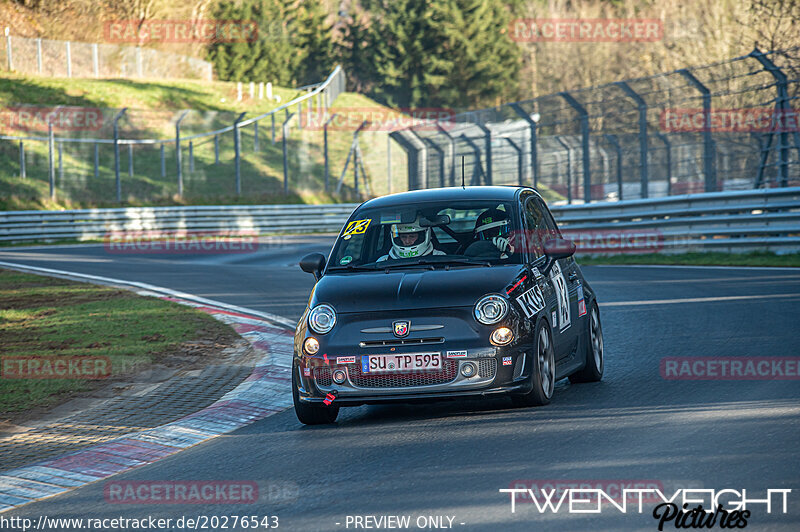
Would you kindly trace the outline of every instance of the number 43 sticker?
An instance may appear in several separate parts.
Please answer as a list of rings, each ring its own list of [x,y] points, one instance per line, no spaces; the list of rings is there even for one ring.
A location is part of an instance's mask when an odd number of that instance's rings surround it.
[[[342,238],[346,240],[349,239],[353,235],[361,234],[365,233],[372,219],[365,219],[363,220],[354,220],[348,223],[344,230],[342,234]]]

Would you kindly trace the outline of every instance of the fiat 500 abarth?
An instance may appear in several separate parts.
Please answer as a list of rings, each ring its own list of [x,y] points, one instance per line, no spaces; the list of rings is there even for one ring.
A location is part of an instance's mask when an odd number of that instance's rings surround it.
[[[575,243],[561,238],[559,229],[539,193],[526,187],[455,187],[402,193],[369,200],[355,209],[338,236],[327,259],[319,252],[302,258],[300,267],[318,279],[295,334],[292,379],[294,409],[302,424],[334,423],[341,406],[508,394],[518,405],[531,406],[549,403],[557,380],[567,377],[573,382],[599,381],[603,373],[603,343],[599,311],[593,291],[574,259]]]

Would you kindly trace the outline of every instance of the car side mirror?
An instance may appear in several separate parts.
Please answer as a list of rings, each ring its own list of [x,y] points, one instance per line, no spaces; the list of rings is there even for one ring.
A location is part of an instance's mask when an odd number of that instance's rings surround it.
[[[571,240],[556,238],[558,239],[550,239],[544,242],[543,248],[545,256],[547,257],[547,262],[542,275],[548,275],[556,260],[566,258],[574,255],[576,248],[576,244]]]
[[[302,258],[299,263],[300,267],[304,272],[313,274],[317,282],[322,276],[322,272],[325,267],[326,261],[325,256],[320,253],[312,253]]]

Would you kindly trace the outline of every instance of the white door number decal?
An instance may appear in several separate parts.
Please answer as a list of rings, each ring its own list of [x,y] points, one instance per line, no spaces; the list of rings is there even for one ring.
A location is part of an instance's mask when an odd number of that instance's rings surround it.
[[[571,317],[570,313],[569,300],[566,283],[562,271],[558,262],[555,262],[551,270],[550,275],[555,291],[557,298],[558,306],[559,324],[562,331],[570,326],[571,322]]]
[[[541,310],[544,308],[545,304],[544,296],[540,287],[536,285],[516,298],[522,310],[527,318],[531,318]]]

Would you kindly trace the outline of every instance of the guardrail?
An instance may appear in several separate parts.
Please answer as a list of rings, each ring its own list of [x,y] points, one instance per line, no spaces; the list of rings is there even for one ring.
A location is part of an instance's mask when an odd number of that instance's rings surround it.
[[[786,252],[800,250],[800,187],[712,193],[639,200],[552,207],[553,212],[566,236],[580,243],[600,237],[604,244],[593,249],[605,253],[645,251],[674,252],[709,249],[733,251],[764,249]],[[123,233],[224,232],[252,232],[265,235],[304,232],[338,232],[357,204],[335,204],[331,205],[274,205],[118,208],[62,211],[0,211],[0,242],[18,242],[72,240],[98,240]],[[592,246],[584,246],[582,252],[593,252]]]

